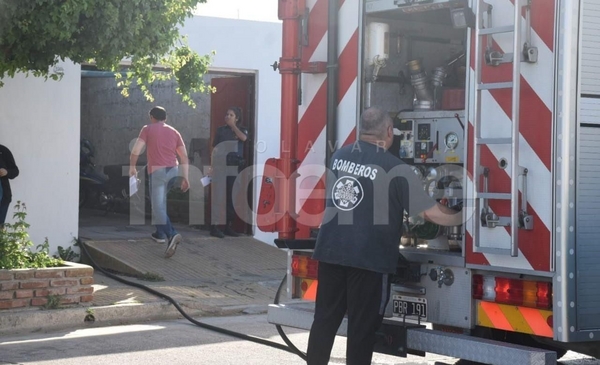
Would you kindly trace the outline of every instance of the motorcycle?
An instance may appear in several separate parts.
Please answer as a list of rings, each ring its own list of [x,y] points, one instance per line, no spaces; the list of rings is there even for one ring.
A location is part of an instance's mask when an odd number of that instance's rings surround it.
[[[123,168],[129,165],[111,165],[105,166],[102,173],[98,172],[94,162],[95,150],[90,141],[86,139],[82,139],[80,145],[80,177],[79,200],[79,208],[87,207],[105,210],[105,214],[112,212],[129,213],[130,207],[145,215],[149,214],[150,203],[149,190],[147,185],[143,195],[140,190],[140,179],[137,179],[138,188],[138,192],[131,197],[129,193],[129,176],[123,173]],[[144,166],[138,174],[146,174],[146,169]],[[143,180],[147,183],[148,179]]]

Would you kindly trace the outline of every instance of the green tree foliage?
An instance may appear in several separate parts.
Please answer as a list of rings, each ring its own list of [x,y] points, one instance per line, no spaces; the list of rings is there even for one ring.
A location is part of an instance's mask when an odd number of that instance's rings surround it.
[[[148,85],[155,81],[175,77],[179,85],[178,91],[191,106],[190,93],[210,91],[210,87],[204,84],[202,77],[208,70],[212,55],[200,56],[189,48],[179,34],[179,28],[197,5],[208,0],[0,0],[0,80],[6,76],[12,77],[19,72],[45,78],[59,79],[58,75],[51,72],[51,68],[59,62],[69,59],[76,63],[94,63],[100,70],[121,71],[123,59],[129,60],[126,76],[120,79],[119,84],[123,89],[123,94],[127,96],[129,86],[134,82],[138,84],[149,100],[153,100],[148,90]],[[163,66],[162,72],[155,72],[156,65]]]

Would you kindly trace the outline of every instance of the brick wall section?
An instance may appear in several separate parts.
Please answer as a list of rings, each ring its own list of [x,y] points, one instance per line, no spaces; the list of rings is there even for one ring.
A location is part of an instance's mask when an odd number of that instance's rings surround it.
[[[0,270],[0,310],[18,308],[42,306],[48,303],[48,295],[59,296],[61,305],[68,305],[91,302],[93,298],[93,268],[87,265],[66,262],[64,266],[52,268],[32,269]]]

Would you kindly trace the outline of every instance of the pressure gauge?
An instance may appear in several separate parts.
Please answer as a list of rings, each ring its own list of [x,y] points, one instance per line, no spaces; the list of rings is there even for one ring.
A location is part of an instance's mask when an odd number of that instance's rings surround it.
[[[458,135],[454,132],[449,132],[445,137],[445,144],[450,150],[454,150],[458,146],[459,140],[459,139]]]
[[[436,180],[430,180],[426,182],[425,186],[425,190],[427,194],[431,197],[435,199],[441,199],[443,196],[444,190],[438,188],[438,181]]]

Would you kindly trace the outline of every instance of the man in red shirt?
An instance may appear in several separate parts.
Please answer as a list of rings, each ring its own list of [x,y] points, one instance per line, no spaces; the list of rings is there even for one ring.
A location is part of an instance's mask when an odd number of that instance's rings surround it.
[[[189,167],[186,147],[179,132],[174,128],[166,123],[167,117],[166,110],[162,107],[156,106],[150,110],[149,115],[151,123],[142,128],[131,152],[129,173],[130,177],[137,175],[136,165],[139,156],[146,146],[152,210],[152,221],[156,226],[156,232],[150,236],[158,243],[169,242],[165,254],[166,259],[172,256],[182,239],[181,235],[174,229],[167,214],[167,194],[172,186],[173,179],[180,175],[184,178],[181,183],[181,190],[185,192],[189,189],[188,175]]]

